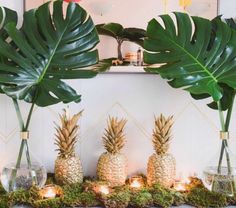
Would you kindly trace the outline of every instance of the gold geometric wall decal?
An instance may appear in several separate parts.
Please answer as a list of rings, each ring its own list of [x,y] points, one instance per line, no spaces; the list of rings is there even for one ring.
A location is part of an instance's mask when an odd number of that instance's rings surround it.
[[[206,113],[202,112],[198,106],[194,103],[191,101],[191,103],[193,106],[202,116],[203,117],[208,121],[214,130],[219,131],[219,127],[216,125],[215,124],[212,119],[212,118],[209,117]],[[214,112],[219,113],[217,111]]]
[[[16,133],[21,131],[19,129],[19,128],[18,126],[14,126],[16,127],[12,127],[14,128],[7,133],[4,133],[0,131],[0,140],[1,140],[6,144],[12,140],[10,139],[13,139]],[[23,119],[25,120],[27,119],[27,115],[23,115]],[[37,109],[37,107],[34,107],[36,108],[33,110],[34,113]]]
[[[146,138],[151,139],[151,136],[141,124],[142,123],[139,123],[137,119],[133,116],[129,112],[121,103],[117,101],[117,102],[114,103],[97,119],[95,123],[84,131],[81,136],[81,141],[84,138],[86,138],[86,136],[92,129],[96,128],[96,126],[102,122],[106,119],[107,119],[107,115],[110,113],[113,108],[117,107],[124,112],[127,116],[127,118],[125,118],[129,121],[132,121],[134,124],[142,133]]]

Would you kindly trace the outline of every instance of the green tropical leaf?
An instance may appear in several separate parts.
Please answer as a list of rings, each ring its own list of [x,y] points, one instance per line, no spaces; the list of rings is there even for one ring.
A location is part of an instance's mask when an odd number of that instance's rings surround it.
[[[100,24],[96,25],[97,30],[99,34],[111,36],[115,38],[117,38],[122,35],[122,32],[124,28],[123,27],[123,26],[118,23],[110,23],[106,24]]]
[[[221,106],[221,110],[225,111],[229,109],[231,106],[233,101],[234,93],[235,95],[235,90],[232,88],[224,84],[220,84],[223,90],[223,96],[220,100]],[[192,98],[197,99],[195,100],[205,99],[211,97],[209,94],[191,94]],[[211,109],[218,110],[218,107],[217,102],[214,101],[206,105],[208,105]]]
[[[143,41],[146,36],[146,31],[142,29],[138,28],[124,28],[121,24],[117,23],[109,23],[107,24],[100,24],[96,25],[97,30],[99,34],[104,35],[110,36],[114,38],[118,41],[129,41],[134,42],[140,45],[143,45]]]
[[[13,22],[16,26],[17,22],[17,13],[14,11],[4,7],[0,7],[0,38],[4,39],[5,41],[8,37],[8,36],[7,32],[4,29],[5,25],[11,22]],[[0,63],[6,63],[8,62],[7,58],[1,55],[0,56]],[[1,88],[0,89],[0,93],[4,93]]]
[[[0,79],[1,89],[9,96],[15,99],[24,100],[31,103],[33,102],[39,106],[46,106],[55,104],[59,102],[67,103],[72,101],[79,102],[81,96],[77,94],[75,90],[62,80],[67,79],[89,78],[93,77],[98,73],[89,69],[98,62],[98,54],[97,50],[93,50],[99,41],[98,35],[92,20],[90,16],[77,4],[73,3],[69,3],[65,18],[63,15],[62,1],[55,1],[53,4],[53,11],[51,15],[48,3],[44,4],[37,9],[25,12],[22,29],[18,30],[15,24],[9,23],[4,27],[13,44],[9,44],[6,40],[0,39],[0,55],[8,58],[12,64],[0,63]]]
[[[182,13],[175,13],[177,24],[175,24],[172,18],[168,15],[164,15],[160,16],[164,24],[164,28],[156,19],[151,20],[148,25],[147,32],[147,37],[144,43],[144,48],[148,51],[145,51],[144,56],[145,63],[152,64],[163,64],[159,67],[150,67],[145,70],[151,72],[158,73],[165,79],[167,79],[170,85],[175,88],[183,88],[193,94],[206,94],[211,96],[214,101],[218,101],[223,97],[224,91],[222,84],[224,84],[234,89],[236,88],[236,46],[236,32],[229,27],[229,26],[218,19],[215,19],[213,23],[206,19],[198,17],[190,17],[186,14]]]
[[[8,36],[5,30],[4,29],[5,25],[11,22],[13,22],[16,26],[17,22],[17,13],[14,11],[4,7],[0,7],[0,36],[1,38],[6,39]]]

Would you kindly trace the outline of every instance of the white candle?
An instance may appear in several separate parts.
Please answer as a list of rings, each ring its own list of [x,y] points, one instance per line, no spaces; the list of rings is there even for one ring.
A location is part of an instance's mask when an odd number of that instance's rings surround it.
[[[131,182],[130,187],[135,188],[140,188],[141,187],[141,183],[136,179],[135,179]]]
[[[51,186],[43,188],[40,192],[40,195],[44,198],[48,199],[53,198],[55,198],[57,194],[57,191],[55,187]]]
[[[102,184],[99,188],[99,192],[100,192],[105,195],[108,195],[109,193],[109,188],[107,186],[103,185]]]

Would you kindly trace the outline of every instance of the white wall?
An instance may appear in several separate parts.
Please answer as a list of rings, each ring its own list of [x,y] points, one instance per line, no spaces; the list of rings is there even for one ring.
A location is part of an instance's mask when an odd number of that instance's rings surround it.
[[[218,134],[219,128],[218,115],[215,111],[208,109],[205,105],[206,101],[194,101],[185,91],[172,89],[165,81],[154,75],[128,74],[100,74],[96,78],[89,80],[83,80],[70,82],[82,95],[82,102],[79,104],[71,104],[72,112],[76,112],[84,108],[84,115],[81,122],[81,129],[80,140],[78,148],[78,153],[81,157],[86,175],[94,175],[98,157],[103,151],[101,140],[103,130],[106,125],[106,121],[108,114],[126,117],[129,121],[126,128],[127,142],[124,152],[127,156],[129,160],[129,175],[138,171],[145,172],[148,156],[152,154],[153,150],[151,142],[151,136],[153,125],[153,116],[162,113],[166,115],[174,114],[175,118],[175,123],[173,131],[174,136],[171,151],[175,155],[177,162],[177,171],[187,175],[194,172],[201,173],[202,169],[207,165],[208,161],[215,157],[219,142]],[[31,151],[35,158],[39,158],[49,171],[53,171],[54,161],[56,157],[54,142],[54,129],[53,121],[58,121],[57,113],[65,106],[61,104],[47,108],[37,108],[34,113],[31,125],[31,136],[30,141]],[[0,166],[4,165],[11,158],[16,157],[20,142],[16,117],[11,100],[0,94]],[[131,1],[126,1],[126,7],[119,5],[116,10],[102,17],[94,15],[95,22],[100,22],[109,20],[119,22],[127,26],[138,26],[142,27],[146,25],[147,21],[158,14],[159,5],[154,4],[148,4],[144,1]],[[114,42],[112,39],[103,39],[99,47],[102,51],[102,57],[111,56],[110,53],[115,55]],[[232,146],[233,151],[236,151],[236,132],[234,126],[236,126],[236,113],[234,109],[231,128]],[[18,0],[0,0],[0,3],[18,9],[20,5]],[[21,102],[24,114],[29,106]],[[127,45],[125,50],[136,49],[134,45]],[[228,9],[221,5],[221,12],[227,13]],[[146,7],[145,11],[136,10]],[[84,6],[86,6],[86,0],[82,0]],[[125,15],[121,15],[120,11],[124,11]],[[133,12],[128,12],[131,7]],[[231,8],[234,1],[231,1]]]

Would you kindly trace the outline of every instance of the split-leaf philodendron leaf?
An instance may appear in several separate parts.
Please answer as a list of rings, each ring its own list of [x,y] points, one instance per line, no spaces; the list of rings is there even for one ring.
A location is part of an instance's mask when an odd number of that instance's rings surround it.
[[[168,80],[170,85],[175,88],[183,88],[193,94],[197,95],[206,94],[211,96],[215,102],[222,99],[224,92],[223,86],[225,85],[232,89],[236,89],[236,32],[226,24],[217,18],[212,22],[206,19],[198,17],[191,17],[183,13],[174,13],[176,18],[177,23],[176,25],[170,15],[165,15],[160,16],[164,24],[164,28],[156,19],[151,20],[148,25],[147,32],[147,37],[144,43],[145,52],[144,57],[145,62],[151,64],[163,64],[162,66],[158,67],[153,66],[145,69],[150,72],[159,73],[161,77]]]
[[[53,10],[52,15],[49,8],[49,3],[44,4],[37,9],[25,12],[23,21],[23,25],[21,29],[17,29],[14,22],[9,23],[4,26],[5,31],[9,37],[10,42],[0,37],[0,55],[6,58],[11,63],[0,62],[0,85],[3,92],[7,95],[15,99],[25,100],[27,102],[34,103],[40,106],[47,106],[62,102],[66,103],[74,101],[79,102],[81,96],[77,94],[75,90],[62,80],[67,79],[89,78],[94,77],[97,73],[92,70],[88,70],[88,67],[95,65],[98,61],[98,54],[97,50],[93,50],[99,41],[98,35],[91,17],[78,4],[72,3],[68,5],[65,17],[63,15],[62,1],[58,0],[53,3]],[[5,21],[2,14],[0,22]]]
[[[15,11],[2,7],[0,7],[0,38],[4,40],[6,40],[8,36],[6,31],[4,29],[5,25],[9,23],[10,22],[14,22],[12,23],[17,24],[17,13]],[[8,61],[7,58],[6,58],[0,54],[0,63],[6,63]],[[0,93],[4,93],[3,92],[0,87]]]

